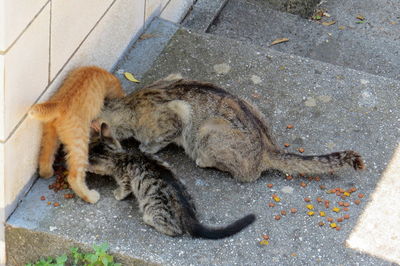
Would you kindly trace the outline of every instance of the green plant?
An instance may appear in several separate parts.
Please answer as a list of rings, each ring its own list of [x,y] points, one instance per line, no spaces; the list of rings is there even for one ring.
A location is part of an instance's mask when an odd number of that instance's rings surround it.
[[[75,247],[71,248],[69,256],[65,255],[65,254],[56,258],[52,258],[50,257],[46,259],[41,259],[40,261],[33,263],[29,263],[25,266],[64,266],[68,262],[70,263],[67,265],[82,266],[80,265],[89,266],[121,266],[120,262],[115,264],[113,256],[109,255],[107,252],[109,245],[105,243],[101,245],[93,245],[93,252],[88,253],[84,253],[80,252],[78,248]]]

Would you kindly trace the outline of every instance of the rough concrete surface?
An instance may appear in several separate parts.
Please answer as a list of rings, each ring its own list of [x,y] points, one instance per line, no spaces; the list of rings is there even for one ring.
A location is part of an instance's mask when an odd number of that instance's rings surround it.
[[[376,0],[370,8],[352,7],[357,3],[363,3],[356,6],[369,6],[371,1],[348,1],[343,9],[339,1],[328,1],[327,12],[333,12],[330,18],[324,17],[321,22],[310,21],[294,15],[273,10],[263,1],[257,0],[230,0],[214,23],[208,32],[218,35],[253,43],[263,46],[270,46],[272,42],[279,38],[289,38],[288,42],[271,46],[272,48],[285,53],[294,54],[333,64],[395,79],[399,79],[400,60],[399,47],[400,30],[399,23],[400,6],[392,1],[391,5],[382,10]],[[360,25],[355,22],[360,22],[356,17],[359,11],[366,17],[366,21]],[[336,21],[335,25],[327,26],[321,24],[322,21]],[[374,8],[382,11],[371,12]],[[398,23],[394,25],[389,22]]]
[[[133,261],[150,262],[166,265],[349,265],[391,265],[396,259],[382,259],[348,248],[345,243],[357,224],[360,216],[397,146],[400,135],[400,104],[396,96],[400,91],[400,85],[398,81],[372,75],[283,53],[266,48],[233,40],[195,34],[184,30],[178,30],[149,71],[141,79],[143,85],[174,72],[178,72],[188,78],[214,82],[231,92],[253,102],[265,114],[280,145],[291,143],[287,150],[294,152],[301,147],[305,149],[304,154],[318,154],[347,149],[355,149],[364,156],[367,166],[365,171],[357,173],[350,169],[333,175],[321,176],[321,181],[311,181],[306,177],[296,177],[292,180],[287,180],[283,172],[266,172],[257,182],[245,184],[237,183],[227,174],[211,169],[200,169],[178,148],[171,146],[161,152],[161,157],[171,164],[194,198],[202,222],[208,225],[224,225],[248,213],[254,213],[258,218],[253,225],[231,238],[215,241],[192,239],[187,236],[175,238],[164,236],[143,223],[137,207],[130,199],[120,202],[116,201],[111,194],[116,185],[110,179],[91,176],[88,180],[89,186],[99,190],[102,197],[96,205],[90,205],[78,199],[65,200],[62,193],[54,193],[47,189],[49,180],[38,180],[30,192],[7,222],[7,242],[24,242],[25,253],[21,255],[17,245],[8,245],[8,261],[26,262],[21,259],[37,259],[45,249],[31,238],[32,233],[44,244],[46,235],[67,240],[49,242],[55,250],[65,249],[71,241],[87,247],[95,243],[109,242],[112,251]],[[354,186],[359,190],[348,199],[343,200],[351,203],[349,212],[334,213],[332,209],[340,199],[334,194],[329,194],[319,186],[324,184],[327,189],[340,187],[347,189]],[[338,218],[348,213],[351,218],[338,223],[342,227],[340,231],[330,228],[325,219],[316,214],[311,217],[307,215],[305,197],[310,197],[317,211],[325,211],[328,217]],[[117,72],[121,69],[135,69],[136,60],[126,60],[117,65]],[[315,201],[318,196],[331,201],[331,207],[327,209]],[[274,192],[282,199],[274,208],[268,207]],[[39,199],[43,195],[53,202],[60,202],[60,207],[52,207]],[[360,205],[353,204],[357,193],[365,193]],[[259,245],[263,234],[269,234],[269,245]],[[273,217],[282,210],[287,210],[288,214],[277,221]],[[297,208],[298,212],[294,214],[289,213],[290,208]],[[319,221],[326,221],[323,227],[318,226]],[[287,129],[287,124],[293,124],[295,128]],[[398,230],[388,235],[396,237]],[[307,183],[307,187],[300,187],[301,182]],[[273,188],[266,187],[267,183],[273,183]],[[29,233],[24,234],[22,228],[27,229]]]

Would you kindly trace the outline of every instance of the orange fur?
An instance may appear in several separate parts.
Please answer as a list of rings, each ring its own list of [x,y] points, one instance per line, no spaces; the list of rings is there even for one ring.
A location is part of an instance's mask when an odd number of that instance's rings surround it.
[[[90,134],[90,122],[97,117],[101,110],[105,98],[116,98],[123,97],[125,94],[122,89],[120,82],[116,77],[107,71],[98,67],[93,66],[77,68],[71,72],[57,92],[45,103],[34,105],[29,113],[30,116],[43,121],[43,132],[41,144],[41,149],[39,157],[39,173],[41,177],[46,178],[53,176],[54,172],[52,167],[55,154],[59,146],[60,142],[64,144],[67,154],[67,162],[69,171],[68,178],[68,182],[77,195],[87,202],[93,203],[97,202],[100,196],[98,192],[94,190],[89,190],[85,181],[85,174],[88,164],[88,146]]]

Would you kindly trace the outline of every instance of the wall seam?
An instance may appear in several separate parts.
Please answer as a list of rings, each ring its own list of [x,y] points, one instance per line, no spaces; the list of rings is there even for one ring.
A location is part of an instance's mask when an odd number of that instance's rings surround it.
[[[50,2],[50,9],[49,26],[49,48],[48,65],[48,84],[50,83],[51,75],[50,71],[51,69],[51,50],[52,38],[51,40],[52,32],[52,0]]]
[[[27,25],[17,37],[5,50],[1,50],[0,53],[0,55],[5,55],[17,42],[27,30],[36,19],[46,7],[51,1],[52,0],[48,0],[38,12]]]
[[[113,0],[113,1],[103,14],[88,33],[83,39],[81,43],[80,43],[71,55],[66,61],[61,68],[54,77],[48,84],[42,92],[37,98],[32,105],[36,104],[40,99],[47,91],[48,89],[53,83],[59,75],[64,69],[65,67],[76,53],[82,45],[104,17],[108,12],[114,5],[117,0]],[[6,140],[0,140],[0,144],[2,143],[6,143],[16,131],[26,118],[27,117],[27,113],[25,113],[25,114],[9,133],[5,139]]]

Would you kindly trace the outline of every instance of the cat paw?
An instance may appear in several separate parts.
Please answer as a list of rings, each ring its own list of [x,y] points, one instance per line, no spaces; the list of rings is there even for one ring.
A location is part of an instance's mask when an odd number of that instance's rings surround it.
[[[100,194],[95,190],[90,190],[87,196],[83,197],[84,200],[88,202],[93,204],[98,202],[98,201],[100,198]]]
[[[142,144],[139,145],[139,149],[144,153],[154,154],[158,152],[159,151],[159,147],[155,146],[146,145],[142,143]]]
[[[54,169],[53,171],[52,167],[49,169],[45,169],[41,168],[39,169],[39,173],[40,177],[47,179],[53,176],[54,176]]]
[[[129,193],[127,193],[121,189],[119,188],[118,188],[114,190],[113,193],[116,200],[120,201],[126,198]]]
[[[344,160],[351,166],[356,170],[360,170],[365,169],[365,164],[361,156],[357,152],[351,151],[347,151]]]

